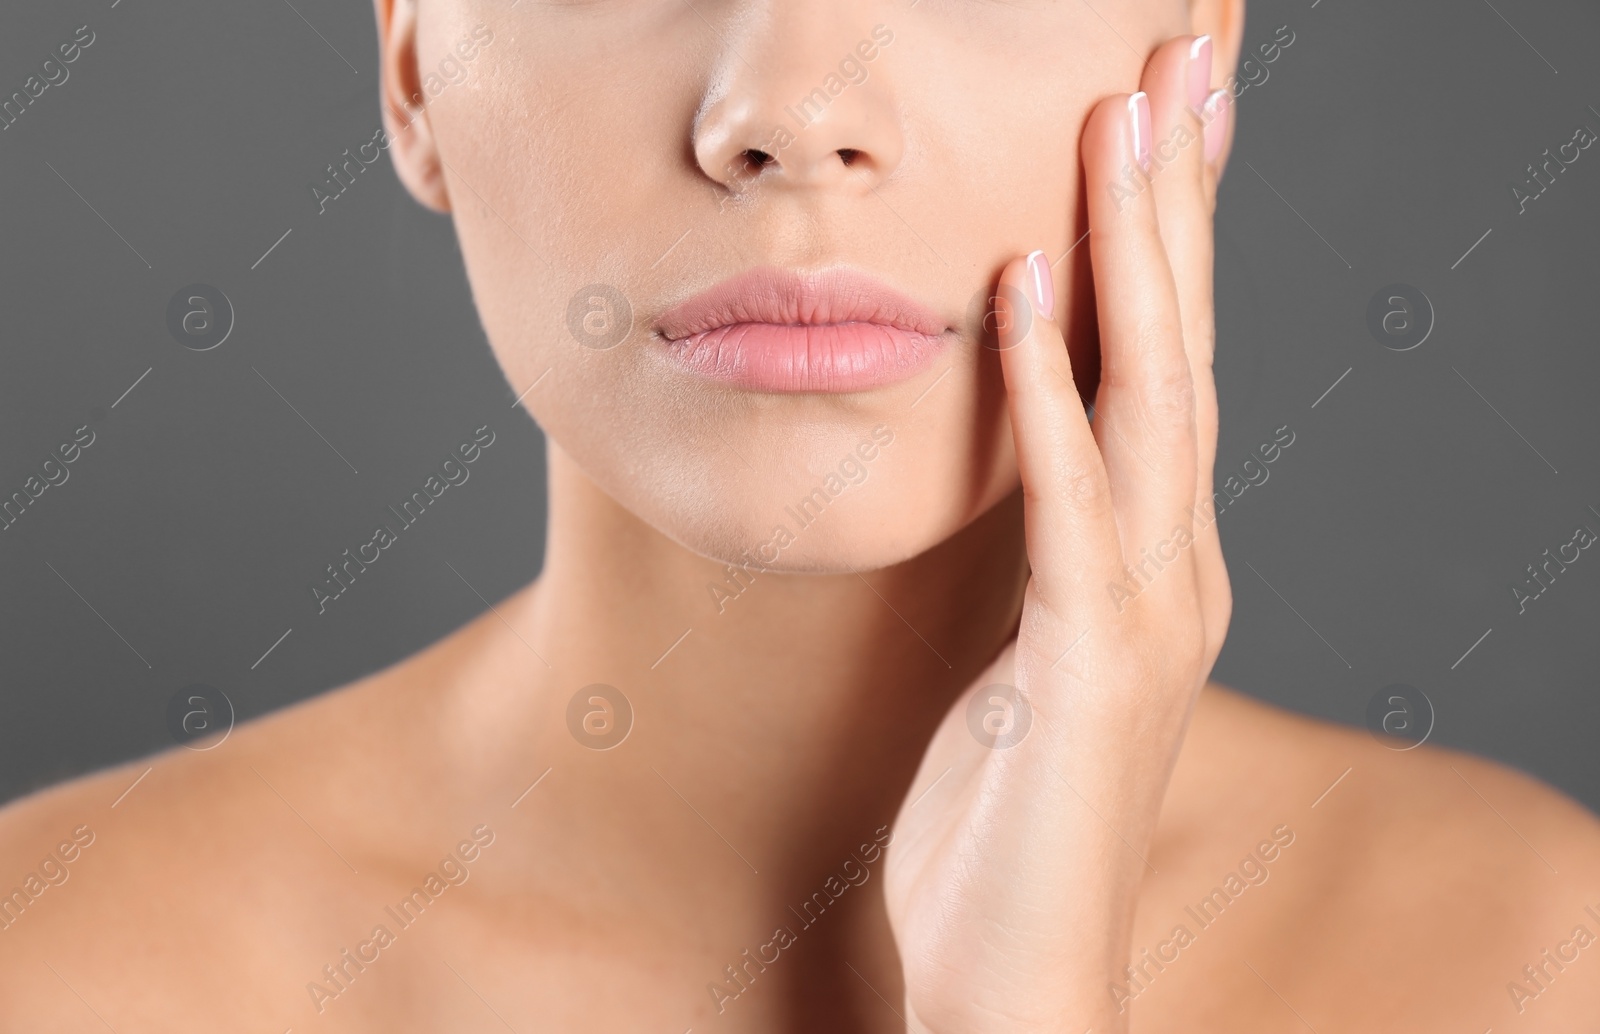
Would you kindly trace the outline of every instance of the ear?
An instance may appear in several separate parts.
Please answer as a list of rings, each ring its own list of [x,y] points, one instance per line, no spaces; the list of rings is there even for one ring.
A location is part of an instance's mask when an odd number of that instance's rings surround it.
[[[417,17],[415,0],[375,0],[379,48],[380,94],[383,123],[389,141],[388,150],[398,177],[418,203],[443,214],[450,211],[450,203],[443,176],[442,163],[428,116],[417,60]]]
[[[1213,61],[1210,87],[1214,90],[1223,88],[1234,73],[1240,59],[1245,18],[1245,0],[1190,0],[1190,9],[1192,32],[1196,34],[1208,34],[1212,37]],[[1218,160],[1219,170],[1225,168],[1237,126],[1236,110],[1230,97],[1228,102],[1230,109],[1227,128],[1227,139]]]

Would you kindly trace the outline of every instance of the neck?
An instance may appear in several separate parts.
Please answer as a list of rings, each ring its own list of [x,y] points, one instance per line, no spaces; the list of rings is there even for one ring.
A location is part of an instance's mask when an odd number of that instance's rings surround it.
[[[940,546],[894,567],[857,574],[824,575],[737,571],[688,551],[633,515],[596,486],[553,442],[549,465],[551,507],[545,569],[533,589],[502,605],[504,650],[541,685],[536,734],[523,722],[495,720],[525,771],[532,741],[536,770],[567,768],[563,806],[549,817],[566,839],[597,835],[609,865],[634,852],[620,851],[614,830],[623,816],[644,855],[635,864],[659,871],[680,848],[700,866],[723,865],[749,886],[751,868],[775,880],[799,881],[836,868],[849,851],[893,819],[932,733],[958,694],[971,683],[1014,633],[1027,573],[1020,524],[1020,495],[1012,495]],[[567,704],[578,690],[597,682],[620,689],[632,707],[633,728],[622,745],[602,752],[581,746],[568,728]],[[522,689],[493,695],[507,708],[528,697]]]

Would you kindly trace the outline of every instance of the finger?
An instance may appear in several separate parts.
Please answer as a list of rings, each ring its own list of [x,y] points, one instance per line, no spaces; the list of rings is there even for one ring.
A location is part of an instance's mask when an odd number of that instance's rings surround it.
[[[1104,587],[1109,579],[1121,580],[1122,555],[1111,492],[1099,449],[1073,377],[1069,355],[1053,317],[1054,291],[1050,266],[1042,251],[1011,261],[1002,273],[996,298],[1001,361],[1023,494],[1027,546],[1036,592],[1049,610],[1065,622],[1082,625],[1109,603]]]
[[[1228,88],[1217,88],[1209,94],[1200,113],[1204,127],[1204,151],[1205,167],[1204,178],[1208,206],[1214,210],[1217,192],[1223,172],[1225,157],[1230,149],[1234,130],[1234,97]],[[1213,68],[1212,77],[1213,83],[1220,77],[1217,70]]]
[[[1102,369],[1094,425],[1118,509],[1124,552],[1130,560],[1171,535],[1195,500],[1196,462],[1192,383],[1175,283],[1161,238],[1155,194],[1140,159],[1149,154],[1150,110],[1143,93],[1104,100],[1091,114],[1084,133],[1083,148],[1090,228],[1091,258],[1100,326]],[[1180,568],[1192,568],[1192,558],[1186,557]]]
[[[1217,401],[1213,365],[1215,344],[1213,219],[1215,176],[1208,177],[1206,138],[1225,128],[1206,107],[1212,73],[1211,38],[1184,36],[1170,41],[1158,50],[1147,67],[1143,85],[1150,99],[1153,129],[1152,176],[1162,240],[1175,281],[1194,398],[1196,447],[1196,481],[1193,555],[1207,638],[1207,656],[1213,660],[1220,648],[1232,602],[1211,502],[1218,422]]]
[[[1176,289],[1185,351],[1194,390],[1197,455],[1197,498],[1208,496],[1215,455],[1216,407],[1214,384],[1211,371],[1214,353],[1213,256],[1212,216],[1205,180],[1203,107],[1209,92],[1211,45],[1208,37],[1180,37],[1160,47],[1147,67],[1143,84],[1150,101],[1153,134],[1151,180],[1155,193],[1160,233]]]
[[[1161,238],[1175,282],[1183,327],[1185,347],[1191,361],[1191,370],[1211,363],[1213,342],[1212,303],[1212,217],[1206,192],[1203,109],[1207,95],[1211,48],[1209,37],[1180,37],[1159,48],[1146,69],[1143,85],[1149,99],[1153,132],[1150,179],[1155,192]]]
[[[1205,592],[1207,637],[1208,641],[1204,661],[1207,675],[1219,654],[1231,616],[1232,595],[1215,520],[1213,474],[1215,463],[1218,422],[1215,383],[1213,378],[1206,381],[1212,416],[1212,428],[1204,440],[1208,447],[1202,469],[1203,479],[1198,487],[1196,513],[1202,516],[1205,534],[1196,557],[1208,573]],[[1218,189],[1226,156],[1231,146],[1235,123],[1233,95],[1229,89],[1218,88],[1208,96],[1202,116],[1204,123],[1205,164],[1203,174],[1207,212],[1214,217]],[[1219,70],[1214,66],[1211,73],[1213,84],[1222,78]]]

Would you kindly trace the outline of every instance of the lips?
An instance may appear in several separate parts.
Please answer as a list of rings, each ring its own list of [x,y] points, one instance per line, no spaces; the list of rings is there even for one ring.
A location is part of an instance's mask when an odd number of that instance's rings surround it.
[[[730,278],[661,315],[655,328],[669,360],[694,374],[748,390],[778,393],[843,393],[869,390],[904,380],[927,368],[945,345],[946,325],[934,311],[865,274],[839,269],[804,274],[765,266]]]

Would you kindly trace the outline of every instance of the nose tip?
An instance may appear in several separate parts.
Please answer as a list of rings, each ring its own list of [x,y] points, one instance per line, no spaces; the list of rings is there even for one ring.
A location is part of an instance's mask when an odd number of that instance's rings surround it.
[[[785,47],[772,47],[760,71],[744,61],[734,61],[720,81],[720,95],[706,100],[694,129],[694,157],[705,175],[731,190],[742,191],[753,185],[779,185],[792,189],[822,189],[866,192],[890,176],[903,158],[904,138],[890,95],[887,70],[880,64],[872,69],[850,58],[853,75],[849,80],[829,70],[838,59],[833,50],[850,55],[849,44],[816,42],[802,49],[791,38]]]

